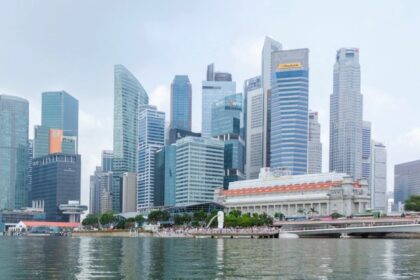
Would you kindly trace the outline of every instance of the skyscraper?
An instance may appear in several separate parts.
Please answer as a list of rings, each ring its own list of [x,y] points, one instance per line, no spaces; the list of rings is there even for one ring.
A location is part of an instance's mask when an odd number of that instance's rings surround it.
[[[54,153],[78,154],[78,100],[66,92],[64,91],[54,91],[52,92],[42,92],[42,116],[41,125],[35,126],[34,143],[34,158],[36,158]]]
[[[114,70],[114,140],[113,142],[114,146],[113,150],[114,154],[113,165],[114,180],[113,185],[113,206],[115,212],[121,212],[121,202],[122,174],[125,172],[137,172],[138,136],[138,117],[140,105],[148,104],[148,95],[138,80],[122,65],[115,65]]]
[[[322,172],[322,146],[320,134],[321,132],[320,124],[318,120],[318,112],[311,111],[309,112],[308,133],[308,174],[314,174]]]
[[[112,171],[113,157],[113,151],[111,150],[103,150],[102,152],[101,159],[102,163],[101,166],[103,171],[105,172]]]
[[[50,221],[68,221],[68,217],[59,208],[59,204],[66,204],[70,201],[80,201],[80,170],[81,166],[80,155],[53,154],[37,158],[33,160],[32,181],[32,191],[31,195],[32,199],[32,204],[41,205],[46,214],[46,219]]]
[[[245,103],[244,119],[245,125],[246,148],[245,169],[246,179],[257,179],[259,175],[260,170],[264,165],[264,158],[263,153],[265,144],[264,143],[264,100],[262,84],[260,75],[259,76],[246,80],[244,85]]]
[[[363,116],[363,99],[360,88],[360,75],[359,50],[355,48],[342,48],[337,51],[336,60],[334,67],[334,80],[333,93],[330,99],[330,151],[329,155],[330,171],[334,171],[342,173],[346,173],[356,179],[362,178],[362,138]]]
[[[245,144],[240,133],[241,124],[242,104],[243,103],[242,94],[236,94],[224,98],[212,104],[212,127],[211,136],[217,139],[224,142],[224,168],[225,172],[223,185],[224,189],[228,189],[229,183],[232,182],[245,179],[244,172],[244,160]]]
[[[264,143],[263,150],[263,165],[269,167],[270,165],[270,146],[271,118],[271,105],[272,67],[272,52],[282,50],[282,44],[276,41],[269,37],[266,37],[264,43],[262,51],[262,71],[261,78],[262,82],[263,96],[264,132],[263,139]]]
[[[387,212],[387,194],[386,196],[387,188],[387,155],[386,146],[381,143],[372,140],[371,151],[371,177],[369,185],[371,198],[371,208]]]
[[[29,101],[18,97],[6,95],[0,95],[0,209],[16,209],[27,206],[27,183],[28,151]]]
[[[224,167],[224,142],[209,138],[201,138],[188,136],[177,141],[176,160],[176,205],[187,205],[193,203],[197,203],[213,201],[214,195],[214,189],[223,187]]]
[[[139,139],[137,179],[137,209],[145,208],[155,206],[154,194],[155,182],[154,184],[155,158],[155,153],[164,146],[165,113],[158,111],[155,106],[147,105],[140,106],[139,123]]]
[[[161,204],[167,206],[174,206],[175,204],[176,173],[176,143],[171,145],[167,145],[160,150],[155,154],[155,188],[159,194],[158,194]]]
[[[94,174],[90,176],[90,201],[89,212],[92,214],[96,214],[108,212],[112,212],[112,197],[111,192],[112,188],[113,176],[112,172],[103,170],[103,167],[96,167]]]
[[[29,139],[28,141],[28,145],[27,164],[26,183],[26,190],[25,190],[27,194],[27,205],[28,207],[31,201],[32,177],[32,169],[33,153],[34,143],[33,139]]]
[[[211,122],[212,116],[211,109],[211,105],[215,102],[227,96],[232,95],[236,93],[236,83],[232,81],[231,75],[229,73],[213,72],[215,74],[207,73],[208,78],[212,78],[212,80],[203,81],[202,84],[202,137],[211,137]],[[214,65],[209,68],[214,70]]]
[[[307,174],[308,132],[308,78],[309,72],[308,59],[309,49],[296,49],[294,50],[288,50],[272,52],[271,109],[270,158],[270,166],[275,167],[288,169],[294,175]]]
[[[176,75],[171,86],[171,98],[170,100],[171,104],[170,129],[180,129],[188,131],[191,131],[192,100],[192,89],[191,84],[187,75]]]
[[[420,160],[412,161],[395,165],[394,170],[394,206],[398,211],[403,210],[403,206],[405,202],[410,196],[415,195],[420,195]]]
[[[367,121],[363,121],[362,128],[362,178],[368,180],[369,186],[371,185],[371,171],[372,173],[371,166],[372,162],[371,155],[372,149],[371,144],[371,123]]]

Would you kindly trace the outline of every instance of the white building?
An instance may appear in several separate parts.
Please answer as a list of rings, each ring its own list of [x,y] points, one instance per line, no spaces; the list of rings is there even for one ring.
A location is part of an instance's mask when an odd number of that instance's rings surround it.
[[[137,177],[137,173],[125,172],[127,173],[123,173],[122,182],[122,211],[123,213],[132,212],[136,212],[137,208]]]
[[[286,174],[280,169],[263,168],[258,179],[253,180],[239,181],[231,183],[228,190],[217,189],[215,192],[215,202],[223,204],[228,212],[233,209],[238,209],[243,212],[258,213],[266,213],[270,215],[280,212],[286,215],[286,217],[301,215],[312,212],[317,215],[330,215],[335,212],[348,216],[357,213],[363,212],[370,207],[370,198],[367,184],[365,180],[356,181],[346,174],[336,173],[331,173],[300,175],[291,176]]]
[[[383,144],[378,142],[372,141],[371,158],[371,175],[370,184],[371,206],[373,209],[380,210],[386,213],[388,209],[387,200],[387,155],[386,146]]]
[[[176,141],[176,190],[175,194],[176,198],[176,205],[187,205],[193,203],[209,202],[213,200],[214,194],[214,190],[218,188],[223,188],[224,166],[224,142],[214,139],[189,136]]]
[[[246,109],[244,114],[246,130],[246,156],[245,173],[247,179],[254,179],[258,178],[260,169],[264,166],[263,162],[264,158],[263,154],[264,148],[264,112],[263,107],[264,99],[261,81],[261,77],[259,76],[246,80],[244,85],[245,101],[246,102],[245,107]]]
[[[321,131],[320,124],[318,120],[318,112],[311,111],[309,112],[308,133],[308,174],[314,174],[322,172],[322,145],[320,137]]]

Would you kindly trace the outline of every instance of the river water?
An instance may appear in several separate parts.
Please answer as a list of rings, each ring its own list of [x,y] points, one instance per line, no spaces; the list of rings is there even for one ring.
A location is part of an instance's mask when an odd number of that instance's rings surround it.
[[[81,238],[59,237],[1,237],[0,242],[0,279],[420,279],[420,240],[396,239],[231,239],[142,238],[97,238],[85,237]]]

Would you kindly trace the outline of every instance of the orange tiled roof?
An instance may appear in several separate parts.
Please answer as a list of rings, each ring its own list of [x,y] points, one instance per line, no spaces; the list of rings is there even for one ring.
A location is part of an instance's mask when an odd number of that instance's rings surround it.
[[[80,226],[80,223],[72,222],[56,222],[38,221],[21,221],[28,227],[40,226],[57,227],[66,227],[75,228]]]
[[[293,192],[306,191],[323,190],[328,189],[334,186],[341,184],[341,182],[333,182],[329,181],[331,182],[309,183],[289,185],[280,185],[265,187],[248,188],[238,189],[224,190],[221,195],[232,196],[248,195],[263,194],[270,193]]]

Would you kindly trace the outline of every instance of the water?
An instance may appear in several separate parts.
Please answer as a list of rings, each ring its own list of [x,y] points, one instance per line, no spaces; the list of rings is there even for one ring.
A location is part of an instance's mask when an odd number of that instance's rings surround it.
[[[116,238],[94,238],[36,237],[30,238],[2,237],[0,241],[0,279],[420,279],[420,240],[360,239],[295,239],[291,240],[267,239],[228,239]]]

